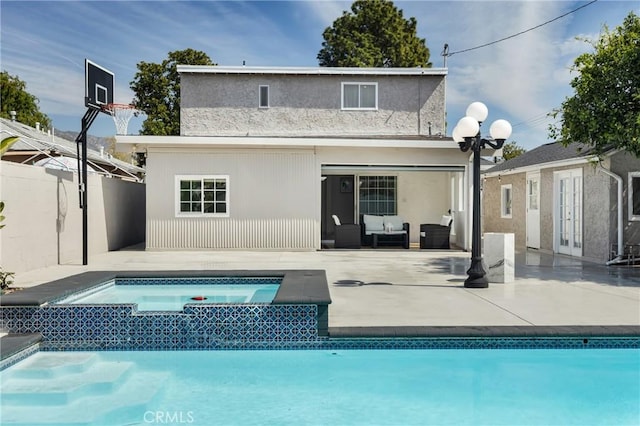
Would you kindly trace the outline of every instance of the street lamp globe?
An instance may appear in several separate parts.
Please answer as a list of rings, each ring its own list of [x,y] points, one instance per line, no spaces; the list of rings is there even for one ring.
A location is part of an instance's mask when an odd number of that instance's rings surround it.
[[[491,137],[497,141],[508,139],[512,132],[512,127],[509,122],[503,119],[495,120],[490,127],[490,133]]]
[[[488,115],[488,109],[484,103],[478,101],[471,103],[468,107],[466,111],[466,116],[469,116],[473,118],[477,121],[481,123],[485,121]]]
[[[458,127],[457,126],[453,129],[452,133],[452,137],[454,141],[454,142],[459,143],[464,142],[464,139],[460,134]]]
[[[460,136],[464,138],[469,137],[475,137],[478,133],[480,128],[478,120],[470,116],[466,116],[461,118],[458,123],[456,127],[458,130]]]

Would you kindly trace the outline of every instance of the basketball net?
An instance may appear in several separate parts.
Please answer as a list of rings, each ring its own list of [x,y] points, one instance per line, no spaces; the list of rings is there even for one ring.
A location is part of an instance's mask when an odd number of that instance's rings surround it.
[[[127,135],[127,127],[129,121],[136,111],[135,105],[125,104],[121,104],[111,103],[103,106],[103,109],[112,116],[114,122],[116,127],[116,135]]]

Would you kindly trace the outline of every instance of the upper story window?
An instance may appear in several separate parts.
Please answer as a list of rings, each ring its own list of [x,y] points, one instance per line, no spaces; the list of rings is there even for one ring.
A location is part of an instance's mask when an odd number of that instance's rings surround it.
[[[269,108],[269,86],[267,85],[260,85],[259,88],[259,108]]]
[[[378,106],[377,102],[378,98],[377,92],[378,84],[373,82],[369,83],[342,82],[342,109],[347,110],[377,110]]]
[[[628,175],[628,197],[629,219],[631,221],[640,221],[640,172],[630,172]]]
[[[197,175],[178,175],[176,178],[176,216],[180,217],[184,216],[189,217],[229,217],[229,176],[223,175],[209,175],[205,176]]]

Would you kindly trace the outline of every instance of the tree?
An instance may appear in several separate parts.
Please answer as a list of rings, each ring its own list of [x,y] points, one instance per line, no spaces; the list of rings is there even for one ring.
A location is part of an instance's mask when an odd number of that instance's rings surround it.
[[[116,146],[116,138],[114,137],[107,138],[106,152],[108,153],[113,157],[125,162],[131,164],[133,156],[132,154],[120,151],[117,151]]]
[[[397,9],[391,0],[356,0],[351,7],[351,13],[344,11],[342,15],[334,21],[333,26],[326,28],[323,34],[324,41],[321,49],[317,56],[320,66],[348,67],[431,67],[429,48],[426,47],[425,40],[418,37],[416,32],[417,22],[415,18],[404,19],[402,10]]]
[[[16,76],[11,76],[5,71],[0,72],[0,98],[1,102],[0,117],[11,119],[10,111],[15,111],[17,120],[22,123],[34,127],[38,121],[43,127],[50,127],[51,123],[50,118],[39,110],[39,99],[26,91],[26,83],[21,80]]]
[[[130,82],[130,88],[134,91],[135,95],[133,102],[137,109],[144,112],[147,117],[143,123],[140,135],[180,135],[180,86],[179,75],[177,71],[177,65],[215,65],[206,53],[190,49],[185,50],[169,52],[168,57],[160,64],[156,63],[140,62],[137,65],[138,70],[133,81]]]
[[[571,70],[579,74],[570,82],[576,94],[565,99],[560,108],[550,114],[554,117],[562,116],[559,122],[550,126],[550,136],[566,145],[575,142],[583,143],[594,148],[595,152],[602,152],[610,148],[626,150],[640,158],[640,18],[632,12],[625,19],[622,25],[611,31],[605,26],[598,40],[590,42],[595,51],[580,55],[575,61]]]
[[[514,141],[507,143],[503,146],[502,150],[503,150],[502,156],[505,160],[509,160],[513,158],[517,157],[525,153],[527,151],[522,147],[520,146]]]

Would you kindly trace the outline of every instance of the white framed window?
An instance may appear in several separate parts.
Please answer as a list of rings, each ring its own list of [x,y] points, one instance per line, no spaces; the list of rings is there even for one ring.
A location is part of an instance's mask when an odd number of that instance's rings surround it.
[[[341,99],[342,110],[377,110],[378,106],[378,84],[374,82],[342,82]]]
[[[501,185],[501,218],[512,218],[512,186],[510,183],[505,185]]]
[[[397,176],[377,176],[359,175],[359,214],[384,215],[397,215]]]
[[[260,85],[259,88],[259,108],[269,108],[269,86],[267,85]]]
[[[229,175],[177,175],[175,178],[175,193],[176,217],[229,217]]]
[[[640,172],[628,172],[628,213],[629,221],[640,221]]]

